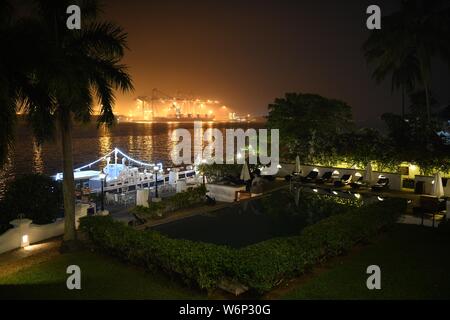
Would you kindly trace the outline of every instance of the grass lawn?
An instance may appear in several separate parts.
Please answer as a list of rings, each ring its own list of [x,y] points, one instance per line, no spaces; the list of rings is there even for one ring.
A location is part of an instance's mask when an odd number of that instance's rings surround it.
[[[206,295],[194,290],[189,289],[158,273],[148,273],[140,269],[122,263],[112,258],[85,251],[80,253],[61,255],[48,261],[29,267],[18,272],[4,277],[0,277],[0,298],[27,299],[162,299],[205,299]],[[68,276],[65,271],[69,265],[79,265],[82,273],[82,290],[69,291],[66,287],[66,280]]]
[[[450,299],[450,235],[441,233],[436,230],[409,225],[396,225],[393,230],[374,243],[367,246],[348,257],[336,260],[322,272],[301,284],[291,291],[283,295],[282,299]],[[369,265],[378,265],[381,269],[381,283],[382,289],[378,291],[369,291],[366,286],[367,275],[365,270]]]

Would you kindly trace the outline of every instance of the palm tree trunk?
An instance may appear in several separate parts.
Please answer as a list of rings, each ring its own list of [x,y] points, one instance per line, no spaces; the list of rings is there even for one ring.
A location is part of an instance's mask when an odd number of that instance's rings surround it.
[[[429,90],[428,83],[429,75],[425,66],[424,59],[420,59],[420,70],[423,84],[425,92],[426,98],[426,106],[427,118],[427,122],[429,123],[431,119],[430,103]]]
[[[63,159],[63,173],[64,177],[63,182],[63,193],[65,213],[64,212],[65,218],[64,241],[67,242],[76,241],[75,212],[75,186],[73,168],[72,139],[72,119],[70,114],[60,116],[59,121],[59,125],[61,136],[61,143]]]

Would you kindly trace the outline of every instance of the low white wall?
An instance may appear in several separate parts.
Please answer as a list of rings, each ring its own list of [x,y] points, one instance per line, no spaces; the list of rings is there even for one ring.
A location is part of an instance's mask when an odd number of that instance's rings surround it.
[[[243,186],[235,186],[237,187],[231,186],[212,184],[207,184],[206,187],[210,194],[216,201],[225,202],[234,202],[236,198],[236,192],[241,191],[245,191],[247,187]]]
[[[16,226],[0,236],[0,254],[6,252],[19,248],[21,249],[23,236],[28,236],[29,244],[40,242],[52,238],[63,235],[64,231],[64,219],[59,219],[53,223],[45,225],[34,225],[31,220],[23,219],[25,220],[16,220],[11,223]],[[84,204],[80,204],[76,206],[76,228],[79,228],[79,219],[82,217],[87,216],[87,211],[90,205]]]

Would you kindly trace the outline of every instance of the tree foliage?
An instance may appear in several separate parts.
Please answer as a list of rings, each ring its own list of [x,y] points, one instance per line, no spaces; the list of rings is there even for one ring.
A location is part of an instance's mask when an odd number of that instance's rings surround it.
[[[431,121],[431,87],[432,59],[438,58],[450,64],[450,18],[450,5],[448,1],[438,0],[434,1],[418,0],[402,0],[400,10],[382,18],[383,29],[379,30],[374,30],[364,45],[363,49],[367,60],[374,68],[372,76],[377,82],[381,82],[390,75],[393,90],[402,89],[404,102],[405,94],[422,88],[425,93],[425,109],[427,120]],[[406,111],[404,105],[402,114]]]
[[[17,178],[9,185],[1,205],[0,220],[2,225],[8,224],[10,221],[21,217],[30,219],[36,224],[47,224],[53,222],[60,211],[62,203],[62,194],[61,185],[49,177],[37,174],[24,175]]]
[[[0,1],[0,16],[11,17],[0,23],[0,41],[4,44],[5,50],[0,50],[0,135],[0,165],[4,162],[13,144],[13,132],[15,119],[18,112],[26,115],[39,143],[55,138],[57,132],[61,142],[64,177],[65,240],[75,240],[74,183],[72,149],[72,126],[74,121],[88,122],[95,109],[99,106],[99,123],[112,125],[114,121],[115,90],[128,91],[133,89],[131,78],[121,61],[127,48],[127,35],[123,29],[114,23],[100,20],[101,5],[95,0],[32,0],[34,6],[29,15],[20,19],[14,19],[12,13],[13,8],[8,1]],[[81,30],[69,30],[66,25],[67,17],[66,9],[71,5],[79,5],[83,14],[82,26]]]
[[[313,94],[295,93],[287,93],[284,98],[277,98],[274,103],[269,105],[268,127],[272,128],[279,129],[285,147],[283,150],[285,156],[294,156],[298,155],[303,162],[326,162],[336,151],[336,145],[339,135],[350,131],[353,126],[351,108],[344,102],[333,99],[328,99],[318,95]]]
[[[425,109],[426,99],[424,91],[411,93],[409,112],[403,116],[392,113],[382,114],[382,119],[386,125],[387,133],[383,134],[373,128],[363,128],[359,129],[352,125],[351,118],[351,109],[345,103],[312,95],[296,94],[287,94],[286,98],[276,99],[275,103],[269,106],[270,113],[268,119],[269,127],[279,129],[282,139],[280,149],[284,151],[283,155],[289,159],[294,159],[298,154],[302,163],[309,164],[333,166],[340,162],[344,162],[352,166],[364,167],[370,162],[375,163],[378,171],[396,171],[402,162],[410,162],[419,165],[424,173],[430,174],[436,171],[446,172],[450,170],[450,148],[437,133],[443,129],[440,117],[445,114],[445,109],[432,114],[433,118],[429,121]],[[432,103],[438,105],[435,101],[431,99]]]

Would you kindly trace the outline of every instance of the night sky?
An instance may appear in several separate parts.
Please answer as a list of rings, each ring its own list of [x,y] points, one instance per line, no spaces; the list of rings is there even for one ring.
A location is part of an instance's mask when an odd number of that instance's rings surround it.
[[[119,23],[129,34],[129,51],[124,62],[129,66],[135,83],[136,92],[125,96],[119,95],[116,110],[120,113],[135,105],[133,98],[139,95],[151,96],[152,87],[174,94],[178,91],[190,93],[205,99],[215,99],[243,114],[250,113],[258,115],[266,115],[268,103],[287,92],[307,92],[344,100],[353,107],[355,119],[359,122],[374,122],[384,112],[401,112],[400,94],[390,94],[390,79],[380,86],[372,80],[361,50],[362,45],[369,33],[366,27],[366,7],[371,4],[378,4],[386,15],[396,8],[398,1],[349,0],[341,1],[322,0],[306,1],[219,0],[199,1],[168,1],[108,0],[105,7],[105,17]],[[443,67],[433,76],[434,92],[442,104],[449,103],[448,84],[448,69]]]

